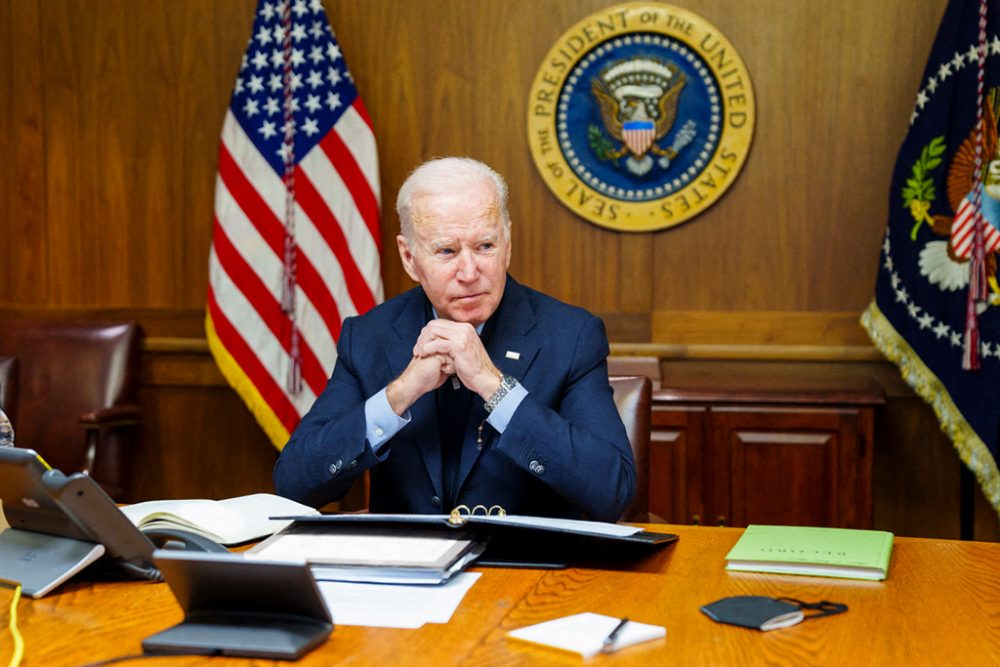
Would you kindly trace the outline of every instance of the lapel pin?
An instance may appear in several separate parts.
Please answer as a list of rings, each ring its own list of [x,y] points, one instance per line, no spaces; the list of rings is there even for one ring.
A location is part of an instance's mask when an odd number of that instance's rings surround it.
[[[520,353],[515,351],[512,351],[508,350],[505,355],[507,359],[518,360],[520,359]]]

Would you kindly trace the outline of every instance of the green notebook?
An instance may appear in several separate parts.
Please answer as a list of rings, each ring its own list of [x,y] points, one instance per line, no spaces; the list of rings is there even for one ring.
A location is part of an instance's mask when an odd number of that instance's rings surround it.
[[[833,528],[759,525],[750,525],[727,555],[727,570],[811,575],[860,579],[881,580],[886,578],[893,545],[893,534],[885,531]]]

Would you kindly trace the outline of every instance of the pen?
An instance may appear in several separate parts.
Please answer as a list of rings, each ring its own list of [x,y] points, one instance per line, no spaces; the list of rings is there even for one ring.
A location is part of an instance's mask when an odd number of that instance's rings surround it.
[[[624,617],[620,621],[612,630],[603,641],[601,649],[603,653],[608,653],[612,652],[614,643],[624,627],[629,621],[628,617]]]

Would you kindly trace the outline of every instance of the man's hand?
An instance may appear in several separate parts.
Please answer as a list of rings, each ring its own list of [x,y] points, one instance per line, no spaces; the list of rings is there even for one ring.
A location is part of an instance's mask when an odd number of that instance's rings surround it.
[[[436,319],[428,323],[421,332],[413,350],[414,357],[423,359],[443,356],[450,360],[452,368],[451,373],[456,374],[464,386],[478,394],[484,401],[489,399],[500,386],[501,373],[493,364],[473,326],[467,323],[460,323],[448,320]]]
[[[450,358],[442,354],[420,357],[414,356],[402,374],[388,385],[386,392],[387,399],[391,408],[397,415],[401,416],[423,395],[440,387],[450,375],[454,374],[454,367]]]

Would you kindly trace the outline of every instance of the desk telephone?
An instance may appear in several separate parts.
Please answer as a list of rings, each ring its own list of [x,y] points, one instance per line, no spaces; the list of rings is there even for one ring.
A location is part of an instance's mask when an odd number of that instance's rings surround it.
[[[154,564],[153,553],[158,548],[213,552],[227,552],[225,547],[202,536],[180,530],[158,530],[142,532],[126,517],[101,487],[88,475],[81,473],[66,475],[55,469],[50,469],[32,449],[0,448],[0,498],[3,502],[3,509],[11,528],[42,533],[101,544],[105,547],[104,563],[132,578],[161,580],[161,574]]]

